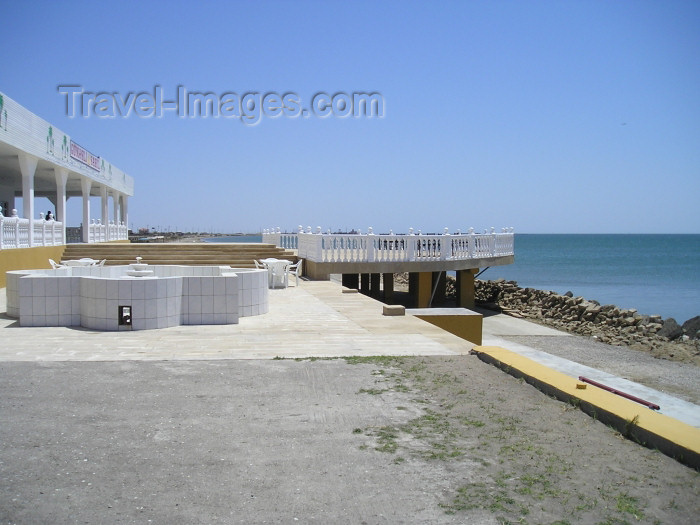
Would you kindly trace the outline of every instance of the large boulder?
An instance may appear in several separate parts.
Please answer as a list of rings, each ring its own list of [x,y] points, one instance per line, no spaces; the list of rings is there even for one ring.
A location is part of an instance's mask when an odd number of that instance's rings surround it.
[[[676,322],[674,318],[669,318],[664,321],[661,329],[657,333],[657,335],[665,337],[671,340],[677,339],[683,334],[683,330],[680,325]]]
[[[683,333],[691,339],[700,339],[700,316],[696,316],[683,323],[682,328]]]

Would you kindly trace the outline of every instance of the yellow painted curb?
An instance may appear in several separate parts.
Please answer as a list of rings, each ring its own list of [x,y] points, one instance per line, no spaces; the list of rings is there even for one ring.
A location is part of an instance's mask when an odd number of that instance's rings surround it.
[[[592,415],[602,422],[613,426],[625,436],[651,448],[656,448],[668,455],[696,469],[700,469],[700,429],[654,411],[643,405],[578,380],[506,349],[499,347],[476,346],[473,350],[482,360],[500,367],[515,377],[521,377],[541,390],[560,399],[577,404],[583,411]]]

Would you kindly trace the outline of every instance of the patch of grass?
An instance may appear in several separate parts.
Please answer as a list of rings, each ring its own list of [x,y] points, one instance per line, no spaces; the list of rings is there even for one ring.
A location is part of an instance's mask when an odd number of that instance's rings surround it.
[[[437,437],[450,438],[455,436],[447,417],[431,410],[427,410],[425,414],[411,420],[401,426],[402,430],[415,436],[420,438],[433,437]]]
[[[607,517],[605,521],[599,522],[599,524],[597,525],[631,525],[628,521],[624,520],[614,517]]]
[[[342,358],[349,364],[373,364],[379,366],[387,367],[396,366],[400,364],[404,361],[404,357],[384,356],[347,356]]]
[[[436,376],[432,380],[433,384],[438,385],[453,383],[457,381],[457,378],[453,375],[448,373],[444,373]]]
[[[493,496],[491,502],[487,508],[492,512],[501,511],[506,512],[510,512],[510,507],[516,503],[514,499],[501,492]]]
[[[665,508],[670,509],[678,509],[679,507],[674,497],[667,505]]]
[[[625,493],[617,494],[616,501],[616,507],[618,511],[622,513],[631,514],[635,519],[639,520],[644,517],[644,513],[639,507],[639,503],[638,499],[629,495]]]
[[[462,423],[466,426],[472,426],[478,428],[485,426],[484,422],[479,420],[466,418],[462,418]]]
[[[497,481],[498,490],[494,491],[492,487],[488,487],[482,483],[474,483],[458,488],[455,495],[450,503],[439,504],[448,514],[475,509],[487,510],[493,513],[505,513],[511,516],[517,516],[516,522],[526,523],[524,516],[531,512],[527,504],[519,503],[509,495],[505,487],[507,479],[501,477]],[[496,520],[500,523],[513,523],[504,516],[497,516]]]
[[[376,431],[375,435],[377,438],[377,445],[374,449],[381,452],[395,453],[398,447],[397,441],[398,433],[397,429],[394,427],[387,427],[382,427]]]
[[[389,389],[381,389],[373,388],[365,389],[367,388],[362,388],[356,393],[360,394],[364,394],[363,393],[371,395],[379,395],[381,394],[389,391]]]
[[[447,513],[452,514],[458,511],[464,511],[483,507],[479,504],[485,497],[487,493],[485,484],[481,483],[474,483],[469,485],[460,487],[458,488],[452,501],[450,504],[439,504]]]
[[[632,436],[632,431],[637,427],[639,419],[639,415],[635,415],[633,419],[625,421],[625,425],[623,435],[627,438],[631,438]]]
[[[593,498],[588,498],[581,494],[578,495],[579,500],[581,500],[584,502],[579,504],[574,507],[573,512],[578,513],[585,511],[593,510],[597,505],[597,499]]]
[[[425,362],[418,362],[420,363],[415,364],[408,368],[408,372],[415,373],[426,370],[426,366]]]
[[[446,461],[446,460],[462,456],[463,452],[457,448],[452,447],[448,444],[433,442],[431,444],[432,449],[421,454],[422,457],[427,460],[437,460]]]

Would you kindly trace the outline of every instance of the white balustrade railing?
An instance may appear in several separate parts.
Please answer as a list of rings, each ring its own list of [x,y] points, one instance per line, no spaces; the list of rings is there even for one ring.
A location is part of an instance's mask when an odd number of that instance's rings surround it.
[[[119,223],[110,222],[110,224],[101,224],[101,221],[97,220],[93,220],[93,222],[88,225],[88,243],[95,243],[119,240],[128,240],[128,228],[123,222]]]
[[[367,234],[354,233],[350,234],[341,234],[321,233],[318,227],[316,233],[312,233],[309,227],[305,233],[300,230],[297,234],[282,234],[279,229],[263,231],[263,242],[298,250],[298,256],[314,262],[331,263],[366,262],[387,262],[463,260],[514,255],[514,234],[511,227],[497,234],[492,228],[491,233],[477,234],[472,231],[466,234],[459,233],[455,234],[427,235],[411,233],[407,235],[383,234],[376,235],[371,232]],[[296,238],[292,242],[289,237]]]
[[[54,246],[64,244],[63,231],[63,223],[58,221],[41,219],[37,220],[33,220],[16,217],[5,217],[0,214],[0,249],[22,248],[26,248],[30,247],[30,228],[33,228],[33,246]]]
[[[55,246],[64,244],[64,236],[63,223],[52,220],[47,221],[42,219],[33,221],[34,235],[33,242],[35,246]]]
[[[262,243],[273,244],[281,248],[292,250],[298,249],[298,238],[297,233],[284,233],[280,231],[280,227],[275,229],[267,230],[262,231]]]
[[[31,221],[27,219],[14,216],[7,217],[0,215],[0,249],[23,248],[46,246],[56,246],[65,244],[63,223],[58,221],[41,219]],[[128,228],[123,222],[117,224],[112,222],[108,225],[102,225],[98,220],[88,226],[88,242],[92,243],[119,240],[128,240]],[[30,247],[30,228],[33,228],[33,242]]]

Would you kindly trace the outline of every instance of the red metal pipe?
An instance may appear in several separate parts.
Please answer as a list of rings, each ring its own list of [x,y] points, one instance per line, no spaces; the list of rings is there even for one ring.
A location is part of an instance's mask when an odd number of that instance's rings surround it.
[[[659,410],[660,406],[627,393],[618,390],[585,377],[579,375],[579,380],[591,384],[607,391],[644,405],[653,410]]]

